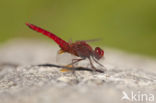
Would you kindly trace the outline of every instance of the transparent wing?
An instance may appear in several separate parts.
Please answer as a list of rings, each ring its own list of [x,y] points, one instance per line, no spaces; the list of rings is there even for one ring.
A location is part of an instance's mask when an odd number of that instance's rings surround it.
[[[78,40],[76,41],[80,41],[91,42],[95,42],[103,40],[99,38],[95,38],[97,39],[85,40]]]

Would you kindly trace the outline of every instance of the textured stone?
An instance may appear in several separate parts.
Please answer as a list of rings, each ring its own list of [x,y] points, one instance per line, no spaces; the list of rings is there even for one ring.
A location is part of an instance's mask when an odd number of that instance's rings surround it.
[[[100,61],[105,67],[105,73],[94,73],[86,71],[76,71],[75,75],[70,72],[60,72],[60,68],[48,67],[41,67],[36,65],[40,64],[44,64],[48,63],[57,64],[65,64],[69,62],[73,57],[70,55],[56,56],[57,51],[59,48],[55,46],[48,43],[41,43],[37,41],[17,40],[8,43],[0,47],[0,103],[53,103],[51,102],[58,103],[94,103],[126,103],[120,98],[123,96],[122,91],[124,91],[127,93],[133,92],[138,93],[150,93],[156,96],[156,60],[146,57],[135,55],[129,54],[119,51],[111,49],[105,48],[105,59]],[[89,63],[86,59],[85,61],[80,62],[77,66],[89,67]],[[97,68],[103,68],[96,65]],[[134,101],[126,101],[130,103]],[[62,60],[55,60],[58,59],[64,59]],[[143,103],[147,103],[144,100]]]

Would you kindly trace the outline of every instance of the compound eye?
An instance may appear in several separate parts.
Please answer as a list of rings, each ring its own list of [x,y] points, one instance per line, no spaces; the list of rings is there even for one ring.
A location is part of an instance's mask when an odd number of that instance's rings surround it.
[[[96,49],[96,53],[101,54],[100,48],[97,47]]]
[[[96,47],[95,50],[95,56],[98,60],[99,59],[104,55],[104,51],[98,47]]]
[[[104,51],[103,50],[99,51],[101,52],[101,56],[105,55],[104,54]]]

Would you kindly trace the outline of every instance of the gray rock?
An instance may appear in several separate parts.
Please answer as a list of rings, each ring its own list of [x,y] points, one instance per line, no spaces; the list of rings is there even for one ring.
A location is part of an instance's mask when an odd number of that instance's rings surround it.
[[[105,73],[96,73],[85,71],[76,71],[74,75],[72,72],[60,72],[60,68],[50,67],[41,67],[36,65],[40,64],[44,64],[48,63],[57,64],[61,64],[61,65],[69,63],[74,56],[69,55],[65,55],[65,54],[58,56],[56,54],[59,49],[57,46],[46,43],[36,41],[20,40],[16,40],[3,45],[0,49],[0,103],[53,103],[68,103],[70,102],[77,103],[133,103],[137,102],[146,103],[147,102],[152,103],[156,102],[156,100],[152,101],[152,95],[156,97],[156,60],[146,57],[135,55],[129,54],[119,51],[111,49],[105,48],[105,58],[100,61],[105,67]],[[77,66],[90,67],[89,63],[86,59],[85,61],[80,62]],[[125,92],[130,98],[129,100],[121,100]],[[137,96],[134,98],[132,97],[132,93]],[[97,68],[102,68],[96,65]],[[143,94],[145,96],[142,98]]]

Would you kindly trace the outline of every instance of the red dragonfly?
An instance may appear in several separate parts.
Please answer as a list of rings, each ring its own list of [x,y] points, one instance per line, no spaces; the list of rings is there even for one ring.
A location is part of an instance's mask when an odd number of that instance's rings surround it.
[[[60,47],[59,54],[64,53],[66,52],[76,56],[80,57],[80,59],[73,59],[71,64],[68,65],[68,67],[74,66],[72,65],[80,61],[87,59],[90,61],[90,64],[93,69],[94,72],[96,69],[92,62],[93,59],[97,64],[98,64],[102,66],[104,66],[97,61],[99,60],[104,56],[104,52],[101,48],[97,47],[96,47],[94,51],[91,46],[88,43],[87,45],[87,41],[76,41],[75,43],[67,42],[60,38],[54,34],[35,25],[28,23],[26,23],[27,26],[35,31],[36,31],[43,34],[44,35],[48,36],[50,38],[56,42]]]

